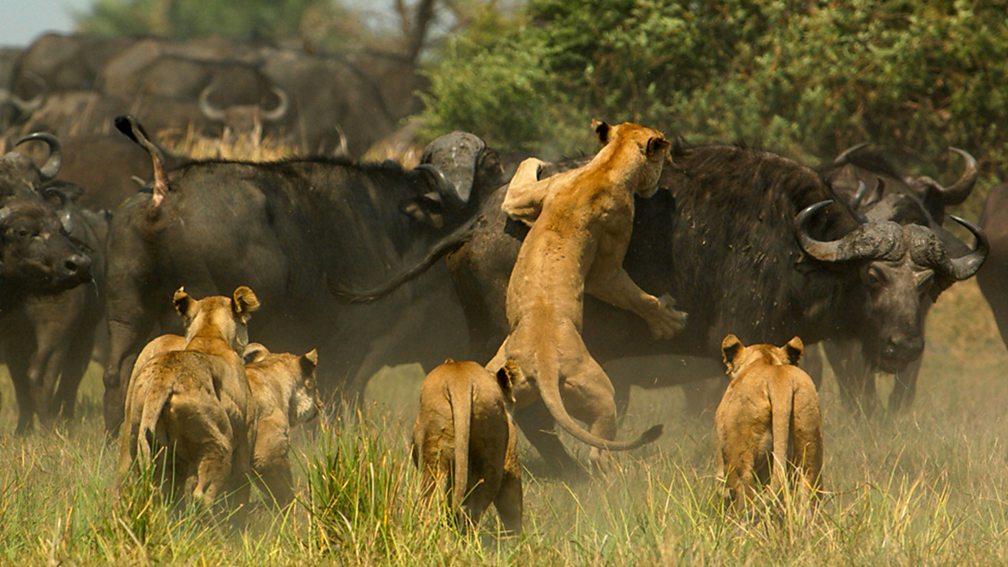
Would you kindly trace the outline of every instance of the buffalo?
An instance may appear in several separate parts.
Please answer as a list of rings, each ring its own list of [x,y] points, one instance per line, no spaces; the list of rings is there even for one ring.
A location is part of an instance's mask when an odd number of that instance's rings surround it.
[[[1001,183],[991,188],[981,213],[980,226],[988,233],[990,241],[990,254],[988,260],[977,275],[977,282],[983,295],[991,307],[1000,334],[1004,342],[1008,347],[1008,222],[1004,222],[1008,217],[1008,183]]]
[[[950,152],[962,158],[965,166],[958,179],[947,186],[927,176],[908,175],[901,171],[884,152],[859,144],[844,151],[822,172],[825,180],[841,198],[848,203],[854,215],[864,220],[893,221],[903,225],[914,224],[929,227],[943,242],[951,254],[960,255],[967,253],[966,247],[942,226],[946,216],[946,208],[960,204],[970,195],[978,176],[977,162],[969,153],[958,148],[949,148]],[[840,387],[842,398],[848,407],[856,406],[865,411],[872,411],[876,405],[875,372],[884,369],[853,341],[828,341],[824,345]],[[889,399],[890,412],[908,408],[913,400],[922,358],[918,357],[898,369],[894,386]],[[932,302],[922,297],[923,312],[919,314],[923,320]],[[923,344],[922,334],[918,340]]]
[[[494,153],[477,137],[457,132],[433,141],[424,164],[410,171],[395,163],[361,164],[338,158],[305,158],[266,163],[214,160],[192,162],[165,172],[158,151],[132,116],[116,119],[119,130],[151,152],[155,177],[146,190],[121,204],[113,219],[108,242],[108,294],[109,356],[104,378],[106,427],[113,433],[122,419],[124,381],[130,374],[131,361],[157,323],[165,320],[165,298],[183,284],[191,293],[206,295],[248,284],[255,289],[265,307],[252,324],[257,338],[278,350],[303,351],[325,338],[319,357],[327,363],[319,369],[320,383],[355,396],[363,386],[363,380],[383,364],[414,359],[419,347],[429,363],[438,361],[430,354],[466,340],[452,332],[460,328],[461,315],[444,287],[423,279],[389,305],[347,308],[333,300],[327,288],[330,283],[359,286],[380,280],[423,257],[444,237],[466,229],[483,196],[502,182],[501,167]],[[426,327],[445,329],[437,333],[424,332]]]
[[[584,337],[589,349],[599,361],[630,356],[673,354],[717,358],[722,337],[731,331],[749,342],[780,344],[796,334],[812,343],[827,339],[853,340],[885,369],[896,369],[921,356],[922,289],[929,301],[948,286],[975,273],[987,252],[986,239],[978,228],[961,221],[977,238],[976,248],[962,257],[951,259],[942,241],[927,227],[861,219],[835,201],[838,197],[815,171],[783,157],[749,148],[724,145],[680,146],[674,149],[673,166],[667,167],[661,183],[670,190],[647,200],[638,200],[632,239],[624,264],[631,277],[652,295],[670,294],[690,317],[686,330],[670,341],[654,341],[643,323],[630,314],[590,298],[585,304]],[[504,302],[510,271],[526,230],[501,211],[504,187],[486,199],[473,232],[462,246],[448,255],[447,264],[456,284],[469,326],[473,358],[487,361],[507,332]],[[551,419],[540,406],[516,415],[533,446],[560,467],[573,464],[551,429]],[[624,392],[637,377],[616,376],[613,387]],[[400,282],[404,277],[361,299],[371,300]],[[673,380],[688,380],[702,377],[678,375]]]
[[[49,425],[56,413],[72,418],[77,388],[91,358],[96,326],[102,312],[99,288],[102,271],[100,256],[89,256],[102,248],[103,216],[90,214],[72,203],[75,188],[50,183],[59,165],[61,153],[58,139],[48,134],[36,134],[28,138],[42,140],[51,148],[51,156],[40,170],[18,154],[9,154],[0,161],[0,187],[0,244],[2,248],[2,267],[3,304],[0,310],[4,325],[0,338],[13,383],[19,408],[17,431],[22,433],[30,429],[35,413],[43,425]]]

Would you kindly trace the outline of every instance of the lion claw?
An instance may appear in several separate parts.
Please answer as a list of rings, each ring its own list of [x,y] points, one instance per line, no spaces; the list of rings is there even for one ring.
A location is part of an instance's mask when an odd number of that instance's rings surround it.
[[[688,317],[687,312],[675,310],[675,300],[670,295],[666,294],[657,299],[657,309],[655,310],[654,317],[648,321],[650,330],[655,339],[666,339],[674,337],[677,334],[685,327]]]

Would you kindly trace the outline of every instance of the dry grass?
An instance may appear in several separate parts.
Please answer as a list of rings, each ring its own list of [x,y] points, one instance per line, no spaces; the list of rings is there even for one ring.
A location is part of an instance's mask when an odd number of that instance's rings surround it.
[[[443,520],[443,509],[419,504],[417,478],[408,458],[407,442],[421,371],[414,365],[385,370],[373,379],[364,410],[328,418],[316,430],[299,434],[295,443],[300,504],[284,516],[257,507],[245,529],[206,519],[198,510],[168,511],[141,482],[125,489],[120,499],[113,494],[114,451],[101,435],[99,373],[90,373],[83,388],[80,419],[66,429],[13,438],[14,409],[8,401],[0,410],[0,452],[7,457],[0,466],[0,562],[100,564],[193,563],[262,564],[346,563],[359,564],[554,564],[735,563],[803,565],[840,562],[858,564],[1000,564],[1008,560],[1008,471],[1001,436],[1007,424],[1002,407],[1008,388],[1000,373],[1008,358],[975,285],[966,281],[943,295],[929,319],[929,342],[917,401],[911,413],[867,422],[840,409],[833,382],[827,379],[822,394],[826,423],[826,480],[830,494],[815,513],[796,505],[783,511],[765,510],[748,519],[726,515],[715,499],[709,417],[688,418],[678,390],[636,391],[623,432],[634,431],[656,421],[666,422],[666,434],[653,446],[619,458],[623,469],[610,475],[569,482],[532,472],[525,477],[526,534],[504,542],[492,536],[493,513],[489,514],[480,537],[460,537]],[[541,472],[537,457],[523,445],[525,466]],[[1,388],[5,400],[13,400],[7,381]]]

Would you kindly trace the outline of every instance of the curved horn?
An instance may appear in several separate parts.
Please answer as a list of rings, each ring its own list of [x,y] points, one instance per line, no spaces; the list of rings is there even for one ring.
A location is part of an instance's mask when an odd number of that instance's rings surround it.
[[[332,153],[337,157],[345,157],[349,158],[350,154],[348,146],[348,140],[342,128],[337,124],[333,126],[333,128],[339,136],[339,143]]]
[[[433,165],[428,163],[423,163],[416,166],[414,169],[417,170],[425,171],[431,174],[437,184],[438,193],[442,196],[454,191],[454,186],[440,169]]]
[[[804,227],[806,221],[820,210],[831,204],[834,200],[825,200],[806,207],[795,217],[794,225],[799,243],[804,252],[817,260],[825,262],[837,262],[847,259],[841,257],[839,250],[841,240],[833,241],[818,241],[809,236]]]
[[[47,187],[42,190],[42,196],[47,199],[51,197],[55,197],[59,202],[59,208],[64,208],[67,204],[69,200],[68,196],[64,192],[57,189],[53,187]]]
[[[5,206],[5,207],[0,208],[0,226],[2,226],[10,216],[11,212],[10,208]]]
[[[261,118],[266,121],[276,121],[282,119],[289,109],[289,98],[285,90],[278,86],[274,86],[271,90],[277,97],[279,101],[276,107],[271,110],[261,110]]]
[[[25,114],[31,114],[41,106],[45,96],[40,93],[33,98],[28,100],[22,99],[12,93],[7,89],[0,88],[0,104],[8,102],[17,108],[21,112]]]
[[[62,149],[61,144],[57,137],[47,132],[36,132],[27,135],[15,142],[14,146],[17,146],[28,141],[37,140],[43,141],[47,144],[49,151],[49,157],[39,170],[44,180],[48,180],[52,179],[58,174],[62,161]]]
[[[959,148],[950,146],[947,150],[958,154],[965,160],[965,168],[959,179],[952,186],[946,187],[940,186],[940,192],[943,204],[948,205],[956,205],[962,203],[970,194],[978,177],[978,169],[976,159],[966,151]]]
[[[969,222],[955,215],[950,215],[951,218],[971,232],[977,241],[972,252],[964,256],[950,260],[952,276],[958,281],[964,280],[975,275],[982,265],[988,255],[989,249],[989,241],[983,230]]]
[[[215,121],[225,121],[225,111],[212,105],[209,100],[209,96],[213,91],[214,89],[212,85],[207,85],[201,92],[198,99],[198,103],[200,111],[207,119]]]
[[[865,142],[852,146],[842,152],[834,159],[833,164],[836,165],[841,165],[847,162],[850,157],[851,156],[858,151],[866,147],[871,144],[868,142]]]

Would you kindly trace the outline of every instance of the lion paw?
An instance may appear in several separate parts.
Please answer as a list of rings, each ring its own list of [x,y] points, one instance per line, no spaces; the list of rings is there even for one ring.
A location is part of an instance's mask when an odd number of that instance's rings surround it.
[[[652,334],[655,339],[666,339],[674,337],[677,333],[683,329],[687,321],[688,316],[686,312],[675,310],[675,301],[670,295],[666,294],[657,299],[657,307],[648,321],[649,327]]]

